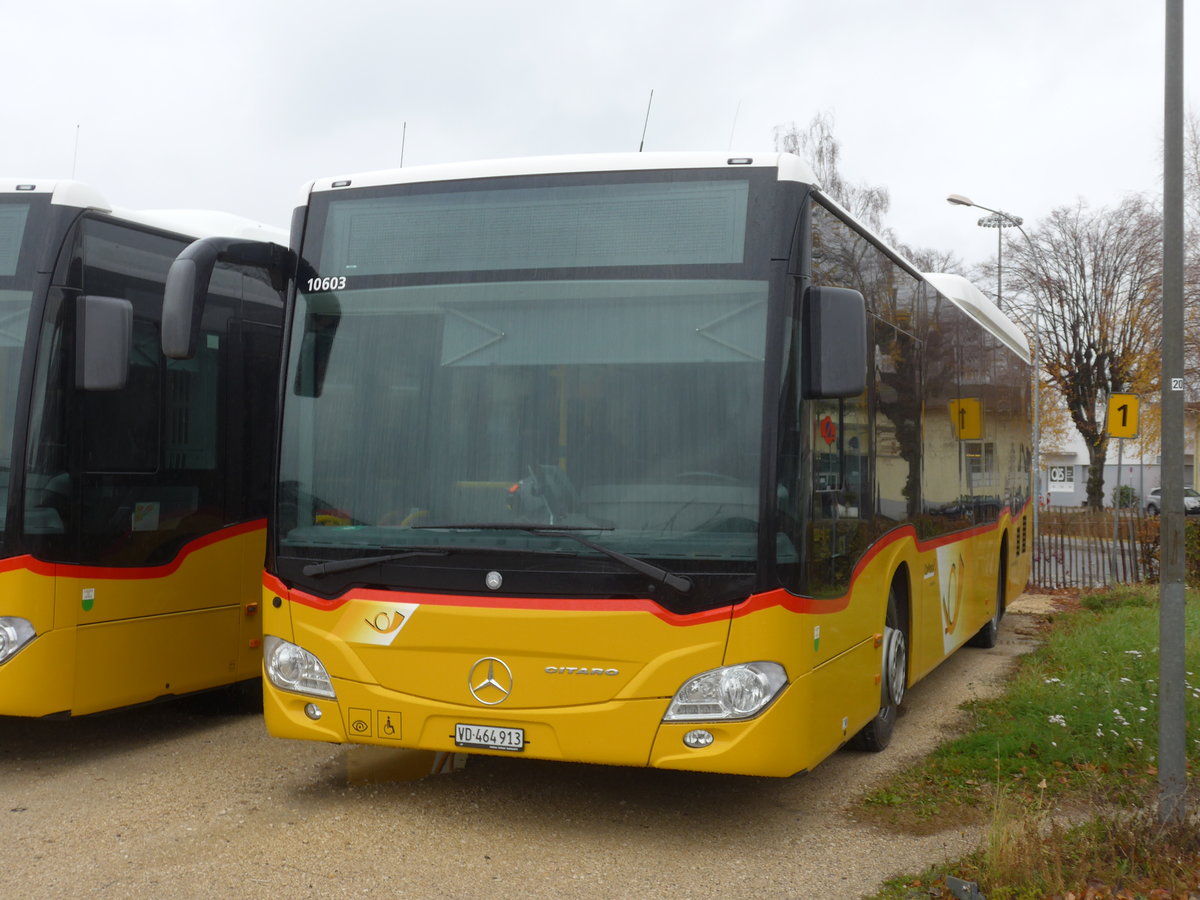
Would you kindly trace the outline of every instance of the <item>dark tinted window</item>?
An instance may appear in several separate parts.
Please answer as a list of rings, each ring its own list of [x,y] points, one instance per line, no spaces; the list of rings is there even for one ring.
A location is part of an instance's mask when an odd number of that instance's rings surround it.
[[[194,360],[166,361],[159,348],[162,293],[167,269],[186,242],[97,219],[83,220],[79,250],[84,294],[124,298],[132,303],[134,314],[128,381],[122,390],[97,392],[75,391],[72,370],[76,294],[65,291],[50,305],[31,438],[26,496],[26,530],[55,559],[105,565],[138,565],[168,562],[185,543],[226,523],[223,440],[220,415],[228,307],[207,324]]]
[[[900,265],[866,236],[817,204],[812,209],[812,285],[853,288],[864,295],[868,312],[868,375],[866,391],[858,397],[842,400],[801,401],[798,382],[788,393],[780,439],[780,523],[790,555],[780,551],[780,570],[789,588],[817,595],[839,595],[848,589],[854,566],[875,539],[901,522],[916,519],[921,508],[923,481],[921,430],[926,288],[923,281]],[[803,365],[789,366],[790,378],[799,379]],[[792,332],[799,338],[797,321]]]

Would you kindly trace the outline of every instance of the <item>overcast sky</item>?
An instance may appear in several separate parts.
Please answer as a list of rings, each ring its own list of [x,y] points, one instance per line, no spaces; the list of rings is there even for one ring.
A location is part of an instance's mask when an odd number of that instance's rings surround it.
[[[645,150],[772,150],[776,127],[832,113],[846,177],[888,187],[894,204],[887,223],[909,245],[956,252],[970,266],[995,254],[996,233],[976,226],[979,211],[950,206],[943,199],[951,192],[1018,214],[1033,226],[1053,208],[1083,198],[1095,205],[1111,204],[1128,192],[1161,192],[1165,3],[1160,0],[611,0],[584,4],[566,0],[375,2],[364,0],[75,0],[7,1],[3,8],[4,48],[0,66],[6,96],[0,176],[74,177],[91,184],[117,206],[138,208],[200,207],[222,209],[286,227],[303,184],[312,178],[401,165],[407,166],[482,158],[638,149],[651,92]],[[1188,20],[1186,84],[1200,85],[1200,16]]]

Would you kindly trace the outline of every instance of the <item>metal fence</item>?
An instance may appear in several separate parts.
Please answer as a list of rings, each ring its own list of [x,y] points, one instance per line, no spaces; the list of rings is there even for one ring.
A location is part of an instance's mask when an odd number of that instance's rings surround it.
[[[1039,533],[1034,551],[1031,587],[1045,589],[1098,587],[1108,584],[1157,580],[1159,518],[1146,515],[1138,508],[1093,510],[1079,507],[1047,507],[1039,513]]]

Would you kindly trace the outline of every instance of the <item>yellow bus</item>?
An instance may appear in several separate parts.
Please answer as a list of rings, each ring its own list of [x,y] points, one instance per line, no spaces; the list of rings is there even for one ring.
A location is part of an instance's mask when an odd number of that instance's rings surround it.
[[[283,296],[258,267],[218,267],[202,322],[197,321],[198,351],[190,361],[167,360],[160,351],[161,304],[167,271],[179,253],[198,237],[224,233],[263,243],[283,234],[237,217],[197,211],[129,212],[115,209],[95,190],[79,182],[0,179],[0,481],[4,500],[0,571],[0,716],[83,715],[261,677],[261,616],[258,610],[270,488],[270,452],[258,438],[274,421]]]
[[[847,742],[878,751],[888,744],[906,689],[965,643],[993,644],[1006,601],[1026,584],[1030,559],[1030,375],[1025,338],[964,278],[923,275],[826,197],[799,158],[773,153],[594,155],[415,168],[317,180],[294,219],[278,462],[263,598],[266,724],[274,736],[456,752],[775,776],[805,771]],[[189,265],[174,273],[167,294],[201,297],[204,279]]]

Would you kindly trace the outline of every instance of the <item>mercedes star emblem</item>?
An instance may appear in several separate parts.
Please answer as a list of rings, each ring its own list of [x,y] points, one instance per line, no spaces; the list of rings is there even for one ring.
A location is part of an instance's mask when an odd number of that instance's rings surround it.
[[[479,659],[473,666],[469,675],[468,687],[473,697],[483,705],[496,705],[503,702],[511,693],[513,686],[513,677],[510,669],[502,660],[492,657]]]

